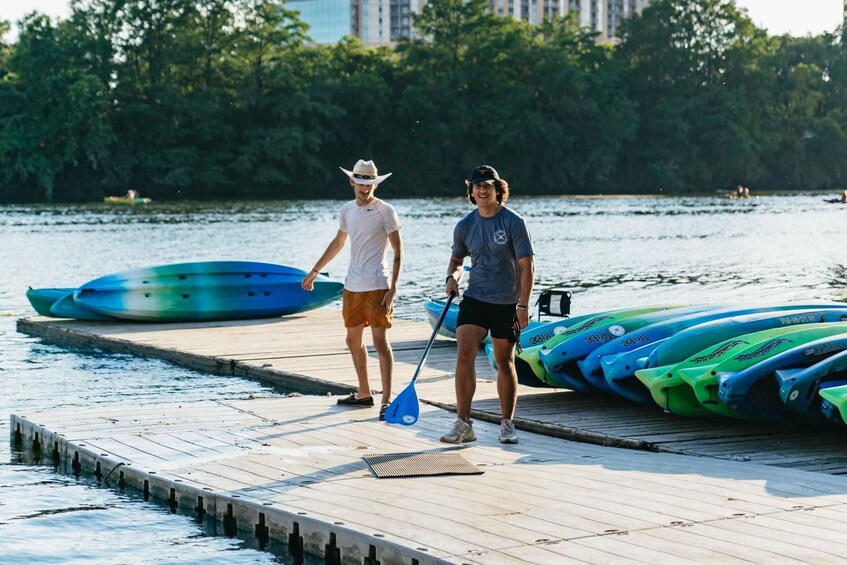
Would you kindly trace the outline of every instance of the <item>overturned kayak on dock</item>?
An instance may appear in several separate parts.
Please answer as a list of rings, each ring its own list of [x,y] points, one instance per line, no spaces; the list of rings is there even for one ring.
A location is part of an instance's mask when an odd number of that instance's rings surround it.
[[[307,272],[295,268],[267,263],[239,261],[210,261],[158,266],[121,272],[96,279],[82,286],[74,292],[74,301],[86,309],[105,315],[124,320],[167,322],[263,318],[287,315],[320,307],[337,299],[342,293],[343,285],[321,274],[316,278],[314,291],[304,291],[300,285]]]
[[[27,294],[36,311],[43,315],[92,320],[116,319],[149,322],[185,322],[263,318],[288,315],[320,307],[336,300],[342,295],[343,285],[321,274],[314,280],[314,291],[306,291],[300,286],[306,271],[286,266],[252,261],[207,261],[155,266],[119,272],[95,279],[75,289],[31,289]]]

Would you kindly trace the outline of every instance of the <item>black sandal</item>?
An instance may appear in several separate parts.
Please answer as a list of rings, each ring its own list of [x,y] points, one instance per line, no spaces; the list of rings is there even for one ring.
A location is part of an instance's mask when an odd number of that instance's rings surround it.
[[[340,399],[337,402],[338,405],[347,406],[363,406],[367,407],[374,406],[374,401],[372,396],[364,398],[359,398],[356,393],[352,393],[350,396]]]

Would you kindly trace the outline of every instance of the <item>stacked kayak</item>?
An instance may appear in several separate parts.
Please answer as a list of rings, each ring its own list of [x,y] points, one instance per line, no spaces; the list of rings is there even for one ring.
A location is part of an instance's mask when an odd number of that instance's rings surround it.
[[[520,382],[586,392],[601,392],[620,396],[641,404],[656,404],[669,413],[693,417],[728,417],[776,422],[801,420],[847,424],[847,303],[814,301],[763,305],[718,304],[712,305],[663,304],[606,311],[548,322],[537,322],[522,333],[522,351],[517,353],[515,363]],[[485,351],[494,366],[491,345]]]
[[[315,279],[313,291],[304,291],[300,285],[306,272],[296,268],[268,263],[241,261],[207,261],[156,266],[120,272],[95,279],[77,288],[28,289],[27,296],[36,312],[44,316],[96,320],[126,320],[150,322],[185,322],[276,317],[313,309],[335,301],[341,296],[343,285],[321,274]]]

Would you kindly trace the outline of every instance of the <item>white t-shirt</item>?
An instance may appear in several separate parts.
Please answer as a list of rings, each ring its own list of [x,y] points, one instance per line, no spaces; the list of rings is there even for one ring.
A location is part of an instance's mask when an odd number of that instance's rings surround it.
[[[362,292],[390,288],[390,273],[387,262],[387,253],[389,245],[388,235],[402,228],[394,207],[375,197],[369,204],[360,207],[355,200],[345,203],[340,210],[340,230],[348,233],[350,244],[350,260],[344,288],[351,291]]]

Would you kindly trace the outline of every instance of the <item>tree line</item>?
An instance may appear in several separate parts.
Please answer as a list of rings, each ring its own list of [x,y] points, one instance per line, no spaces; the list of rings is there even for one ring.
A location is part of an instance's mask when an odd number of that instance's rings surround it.
[[[465,176],[477,163],[493,164],[509,181],[515,194],[640,193],[682,194],[728,190],[740,183],[765,190],[833,189],[847,185],[847,53],[837,33],[806,37],[770,36],[730,0],[659,0],[626,22],[618,45],[601,44],[571,16],[536,25],[492,14],[487,0],[431,0],[414,22],[422,39],[402,40],[394,48],[366,46],[352,37],[324,47],[310,42],[307,25],[286,4],[268,0],[72,0],[70,17],[57,21],[35,12],[20,20],[15,43],[0,42],[0,202],[89,201],[134,189],[155,199],[347,198],[350,190],[337,166],[351,167],[359,157],[375,159],[381,170],[395,173],[382,191],[385,196],[461,195]],[[12,24],[0,21],[0,38]]]

